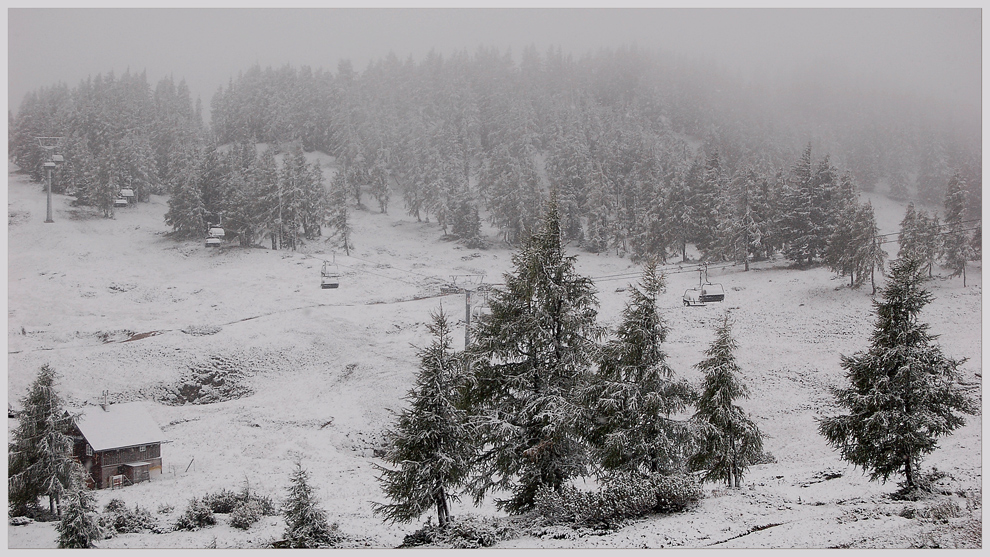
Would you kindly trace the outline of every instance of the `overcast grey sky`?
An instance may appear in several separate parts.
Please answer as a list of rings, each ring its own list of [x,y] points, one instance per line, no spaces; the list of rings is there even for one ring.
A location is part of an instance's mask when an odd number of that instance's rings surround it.
[[[15,110],[27,92],[62,81],[74,88],[85,77],[108,72],[145,71],[152,86],[168,74],[185,79],[195,97],[200,97],[206,109],[216,89],[257,61],[262,67],[289,64],[336,70],[338,60],[348,57],[361,72],[369,61],[394,52],[403,60],[410,54],[418,61],[432,48],[443,54],[466,48],[470,54],[480,45],[511,48],[517,63],[523,46],[534,43],[542,54],[551,44],[577,56],[596,48],[629,45],[672,50],[719,61],[727,68],[785,70],[799,64],[818,63],[926,93],[933,93],[979,109],[981,78],[981,13],[979,9],[485,9],[121,9],[10,8],[8,14],[8,106]]]

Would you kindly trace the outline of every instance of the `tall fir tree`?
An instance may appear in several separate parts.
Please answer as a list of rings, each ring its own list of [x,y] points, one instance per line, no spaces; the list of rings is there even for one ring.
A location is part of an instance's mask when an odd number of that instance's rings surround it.
[[[900,230],[898,238],[899,245],[898,258],[909,258],[918,260],[921,264],[927,268],[928,276],[932,277],[932,270],[939,251],[941,236],[939,232],[941,227],[937,216],[931,217],[924,211],[916,211],[913,203],[909,203],[904,216],[900,224]]]
[[[748,390],[738,377],[740,370],[734,354],[737,344],[731,335],[731,322],[726,312],[716,332],[715,338],[705,353],[707,357],[695,366],[705,375],[696,412],[692,419],[699,427],[698,449],[688,460],[689,467],[694,470],[704,471],[704,480],[709,481],[725,481],[729,487],[740,487],[746,468],[753,464],[762,453],[762,435],[758,427],[734,401],[740,397],[748,397]]]
[[[917,486],[921,458],[937,448],[937,439],[965,424],[959,413],[972,413],[975,408],[971,400],[957,387],[958,367],[963,361],[946,357],[929,332],[929,325],[919,320],[921,309],[932,300],[932,294],[921,286],[925,280],[919,260],[909,258],[892,261],[888,283],[882,290],[883,299],[872,302],[877,316],[869,350],[848,357],[843,355],[841,363],[850,386],[834,390],[836,401],[849,413],[819,419],[819,431],[831,445],[840,451],[843,459],[869,472],[871,480],[887,480],[891,475],[904,473],[908,490]]]
[[[791,177],[784,191],[780,216],[786,256],[795,262],[810,265],[823,255],[828,236],[829,217],[834,212],[829,204],[831,193],[836,184],[835,169],[830,164],[827,156],[816,165],[812,159],[812,151],[810,143],[792,169]]]
[[[511,489],[511,499],[498,501],[499,506],[512,512],[523,512],[533,507],[536,492],[543,486],[559,491],[568,479],[586,472],[587,454],[578,430],[577,390],[587,380],[592,356],[602,332],[596,322],[597,300],[591,280],[574,272],[575,258],[564,254],[556,200],[552,197],[541,227],[513,257],[514,271],[504,274],[505,288],[494,291],[490,299],[491,313],[480,318],[469,354],[472,371],[468,391],[468,402],[478,413],[482,450],[471,486],[477,502],[492,488]]]
[[[392,503],[374,505],[374,512],[394,522],[410,522],[432,508],[436,509],[439,526],[445,527],[450,519],[449,500],[456,500],[456,491],[462,487],[467,479],[475,450],[466,411],[458,407],[457,394],[462,387],[464,370],[461,357],[453,351],[450,326],[442,310],[432,315],[433,321],[428,327],[434,339],[430,346],[419,351],[420,369],[415,385],[406,398],[411,406],[399,413],[395,429],[389,434],[390,446],[384,460],[395,468],[377,467],[381,472],[379,482]]]
[[[376,199],[381,213],[387,213],[387,209],[390,197],[390,193],[389,182],[390,178],[384,153],[380,149],[377,157],[369,170],[370,194]]]
[[[188,165],[175,179],[175,185],[168,201],[169,209],[165,216],[166,224],[172,226],[174,234],[181,238],[193,238],[202,237],[205,233],[205,208],[196,169],[193,165]]]
[[[347,202],[347,191],[346,175],[343,170],[338,170],[333,178],[328,196],[328,223],[348,256],[354,246],[351,242],[351,234],[352,230]]]
[[[8,503],[12,515],[22,515],[42,497],[48,497],[49,509],[52,514],[61,514],[60,503],[72,481],[72,441],[68,434],[72,419],[66,414],[63,401],[56,391],[57,374],[53,368],[46,363],[40,370],[22,402],[22,410],[18,418],[19,423],[12,433],[12,439],[8,447]]]
[[[672,414],[684,411],[693,400],[695,394],[687,381],[675,379],[662,346],[669,331],[658,311],[658,296],[664,289],[664,276],[658,273],[656,260],[649,260],[645,266],[640,285],[632,288],[614,339],[602,348],[598,371],[581,394],[585,415],[584,435],[588,441],[594,461],[602,470],[653,473],[669,473],[683,464],[691,435],[687,422],[671,418]]]
[[[962,276],[964,288],[966,285],[966,263],[974,258],[971,242],[964,224],[964,215],[966,208],[966,193],[965,180],[956,172],[949,181],[944,200],[945,212],[941,245],[941,258],[945,265],[951,272],[950,277]]]

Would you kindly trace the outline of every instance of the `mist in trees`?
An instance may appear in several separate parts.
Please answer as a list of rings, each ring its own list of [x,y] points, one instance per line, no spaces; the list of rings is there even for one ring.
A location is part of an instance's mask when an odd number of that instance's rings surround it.
[[[846,243],[833,234],[838,227],[851,239],[850,223],[869,220],[839,209],[849,188],[911,198],[933,210],[953,172],[960,174],[966,219],[979,215],[980,157],[964,131],[953,128],[931,111],[912,111],[909,96],[884,104],[841,93],[815,97],[812,112],[800,112],[802,88],[784,83],[771,96],[754,94],[761,86],[688,58],[629,46],[578,55],[526,47],[517,62],[509,52],[485,47],[443,55],[433,51],[419,61],[390,54],[358,71],[345,59],[333,71],[305,66],[251,67],[237,73],[210,99],[210,125],[205,127],[184,82],[165,77],[152,88],[143,74],[95,76],[71,89],[63,83],[27,94],[12,121],[10,152],[21,167],[39,181],[43,155],[35,136],[64,136],[67,163],[55,171],[54,187],[113,216],[113,200],[120,188],[133,188],[141,201],[154,192],[191,199],[190,169],[196,169],[205,215],[240,213],[235,232],[248,244],[263,237],[279,250],[322,235],[326,213],[334,213],[335,235],[346,236],[341,199],[331,203],[305,188],[321,180],[301,178],[296,152],[322,151],[333,158],[331,181],[341,174],[348,203],[361,211],[370,202],[382,214],[400,200],[406,213],[467,241],[474,237],[474,209],[511,245],[518,245],[536,227],[550,188],[557,190],[565,240],[593,252],[613,251],[636,259],[686,257],[689,243],[706,259],[747,262],[781,253],[802,265],[825,263],[858,284],[866,268],[828,247]],[[231,180],[218,176],[211,148],[266,144],[288,162],[280,181],[272,177],[271,163],[231,165]],[[196,203],[182,200],[169,222],[182,237],[198,223]],[[903,114],[919,115],[905,125]]]

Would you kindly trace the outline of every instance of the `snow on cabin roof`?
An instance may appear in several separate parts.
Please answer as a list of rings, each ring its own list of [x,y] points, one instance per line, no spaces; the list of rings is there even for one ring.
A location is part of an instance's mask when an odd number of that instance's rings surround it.
[[[76,425],[89,444],[97,451],[162,442],[166,437],[140,401],[139,402],[106,405],[106,410],[99,406],[93,406],[82,409],[82,413],[76,420]]]

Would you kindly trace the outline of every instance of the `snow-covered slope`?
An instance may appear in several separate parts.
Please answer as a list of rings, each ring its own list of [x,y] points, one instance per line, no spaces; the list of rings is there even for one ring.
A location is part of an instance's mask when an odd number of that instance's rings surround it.
[[[325,509],[358,546],[393,547],[419,525],[385,525],[371,513],[371,502],[383,500],[375,478],[376,451],[417,370],[416,348],[430,342],[425,323],[441,305],[452,317],[464,319],[464,295],[439,296],[439,286],[454,275],[486,275],[486,282],[498,282],[511,264],[511,249],[471,250],[443,240],[436,223],[418,223],[394,203],[390,213],[354,211],[354,252],[335,256],[342,275],[340,289],[320,289],[319,267],[336,249],[319,239],[294,252],[230,246],[209,250],[199,241],[178,242],[166,236],[164,197],[121,210],[110,221],[55,195],[54,223],[45,224],[45,197],[39,186],[12,172],[8,180],[8,400],[16,406],[40,367],[47,362],[59,371],[62,394],[72,405],[95,404],[104,389],[113,401],[143,400],[169,440],[163,447],[164,474],[152,482],[97,494],[101,505],[113,497],[154,510],[168,504],[180,512],[191,497],[243,486],[280,499],[297,460],[308,470]],[[701,547],[771,524],[781,524],[732,539],[718,547],[806,547],[907,545],[923,533],[928,524],[896,515],[901,506],[881,497],[897,486],[875,484],[840,460],[817,433],[815,417],[837,411],[828,390],[844,382],[838,356],[866,349],[872,324],[870,288],[854,290],[824,269],[792,270],[781,261],[756,263],[749,273],[738,267],[712,268],[710,279],[726,287],[726,302],[702,307],[683,308],[679,295],[698,281],[698,274],[667,266],[668,289],[662,300],[664,316],[672,330],[667,349],[676,374],[698,381],[695,369],[723,311],[731,310],[741,366],[752,397],[739,403],[755,417],[777,462],[754,467],[740,492],[707,486],[708,497],[695,512],[640,521],[612,534],[588,537],[528,537],[502,543],[507,547]],[[968,288],[958,279],[932,281],[935,300],[924,313],[948,355],[969,358],[962,368],[964,382],[979,396],[981,380],[981,267],[971,263]],[[279,536],[284,524],[270,516],[246,532],[222,524],[199,532],[124,535],[101,543],[101,547],[225,547],[252,547]],[[925,462],[949,473],[954,490],[981,489],[981,416],[975,416]],[[627,298],[623,289],[639,269],[626,258],[578,253],[578,271],[598,279],[601,322],[614,325]],[[55,547],[55,535],[50,523],[8,527],[8,547]],[[874,198],[882,232],[895,232],[904,209]],[[496,514],[491,504],[476,508],[460,503],[453,513]],[[197,398],[224,402],[176,405],[177,397]]]

